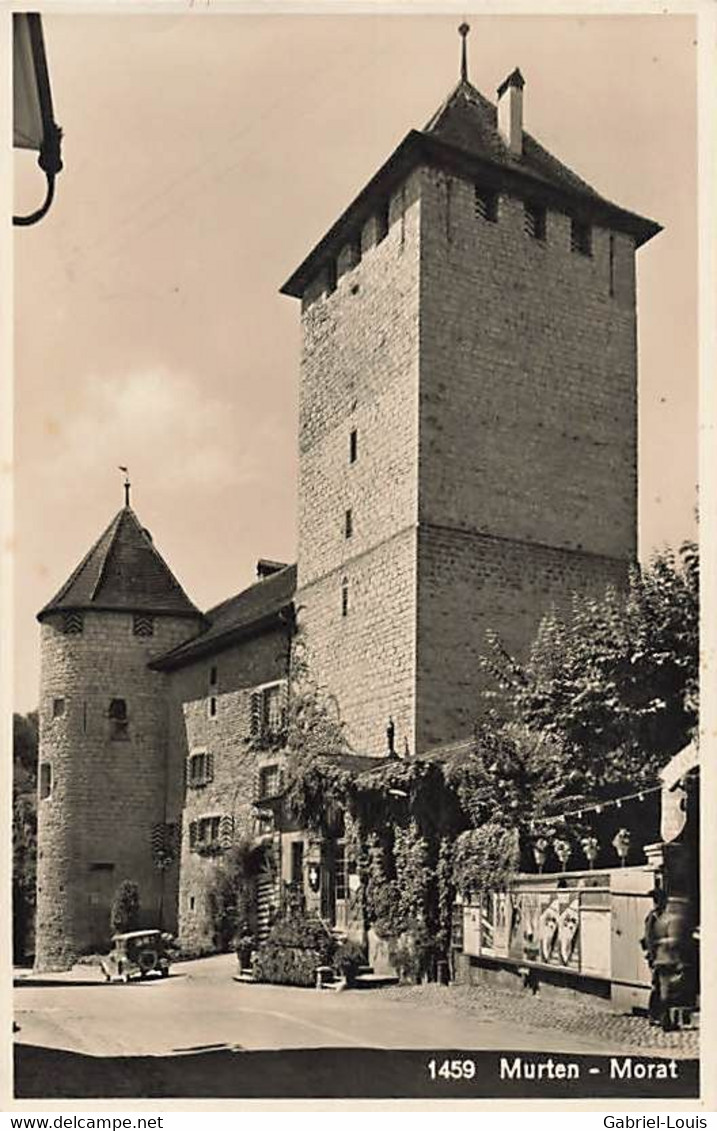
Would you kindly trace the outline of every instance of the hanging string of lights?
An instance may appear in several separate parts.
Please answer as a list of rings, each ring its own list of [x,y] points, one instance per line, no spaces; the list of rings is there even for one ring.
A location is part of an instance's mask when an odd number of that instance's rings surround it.
[[[624,803],[635,800],[643,802],[647,796],[660,791],[663,787],[659,784],[654,786],[646,787],[632,793],[615,798],[580,806],[579,808],[532,819],[530,823],[531,829],[535,829],[542,825],[549,825],[557,820],[573,817],[579,820],[591,813],[599,814],[612,808],[621,809]]]

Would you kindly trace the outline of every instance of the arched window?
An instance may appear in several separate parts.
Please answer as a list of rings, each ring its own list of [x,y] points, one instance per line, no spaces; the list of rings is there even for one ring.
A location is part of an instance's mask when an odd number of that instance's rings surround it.
[[[129,740],[129,725],[127,705],[126,700],[122,698],[114,698],[110,700],[108,715],[110,722],[110,738],[113,740]]]

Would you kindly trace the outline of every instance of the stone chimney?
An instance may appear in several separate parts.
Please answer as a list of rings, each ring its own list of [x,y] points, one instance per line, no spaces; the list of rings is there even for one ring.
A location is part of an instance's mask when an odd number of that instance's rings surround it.
[[[257,575],[258,579],[262,580],[286,568],[286,563],[265,559],[259,559],[257,563]]]
[[[520,156],[523,150],[523,90],[525,82],[520,71],[517,67],[503,82],[498,89],[498,130],[503,140],[512,154]]]

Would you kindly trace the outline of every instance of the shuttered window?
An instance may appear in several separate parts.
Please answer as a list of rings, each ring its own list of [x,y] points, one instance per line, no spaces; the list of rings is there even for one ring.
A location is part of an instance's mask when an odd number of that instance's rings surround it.
[[[250,706],[250,736],[256,740],[281,740],[285,733],[287,722],[287,684],[283,682],[270,685],[252,692]]]
[[[191,822],[189,828],[189,836],[190,850],[197,851],[221,847],[220,836],[222,817],[218,815],[199,818]]]
[[[498,216],[498,194],[491,190],[475,186],[474,189],[474,210],[476,218],[493,223],[497,222]]]
[[[571,251],[578,254],[589,257],[592,255],[592,231],[590,225],[574,219],[571,222]]]
[[[200,752],[191,756],[188,761],[187,774],[187,784],[189,788],[195,788],[203,786],[212,781],[214,776],[214,757],[212,753],[208,752]]]
[[[259,800],[277,797],[281,791],[281,772],[279,766],[274,764],[269,766],[262,767],[259,776]]]
[[[544,242],[546,238],[546,209],[542,206],[530,203],[526,203],[524,209],[524,227],[527,234],[540,242]]]

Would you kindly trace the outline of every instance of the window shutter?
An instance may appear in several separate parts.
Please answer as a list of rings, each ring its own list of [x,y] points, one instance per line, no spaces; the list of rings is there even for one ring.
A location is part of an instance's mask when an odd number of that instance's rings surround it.
[[[79,612],[70,612],[63,615],[63,632],[70,635],[83,634],[83,614]]]
[[[190,840],[190,850],[195,848],[197,844],[197,821],[192,821],[189,826]]]
[[[206,753],[206,762],[205,781],[209,782],[213,781],[214,775],[214,757],[213,753]]]
[[[233,831],[234,822],[232,815],[224,815],[220,818],[219,831],[219,839],[221,847],[225,849],[231,848],[234,840]]]
[[[251,737],[258,738],[261,734],[263,716],[264,698],[261,691],[255,691],[251,693],[250,722],[250,731]]]

